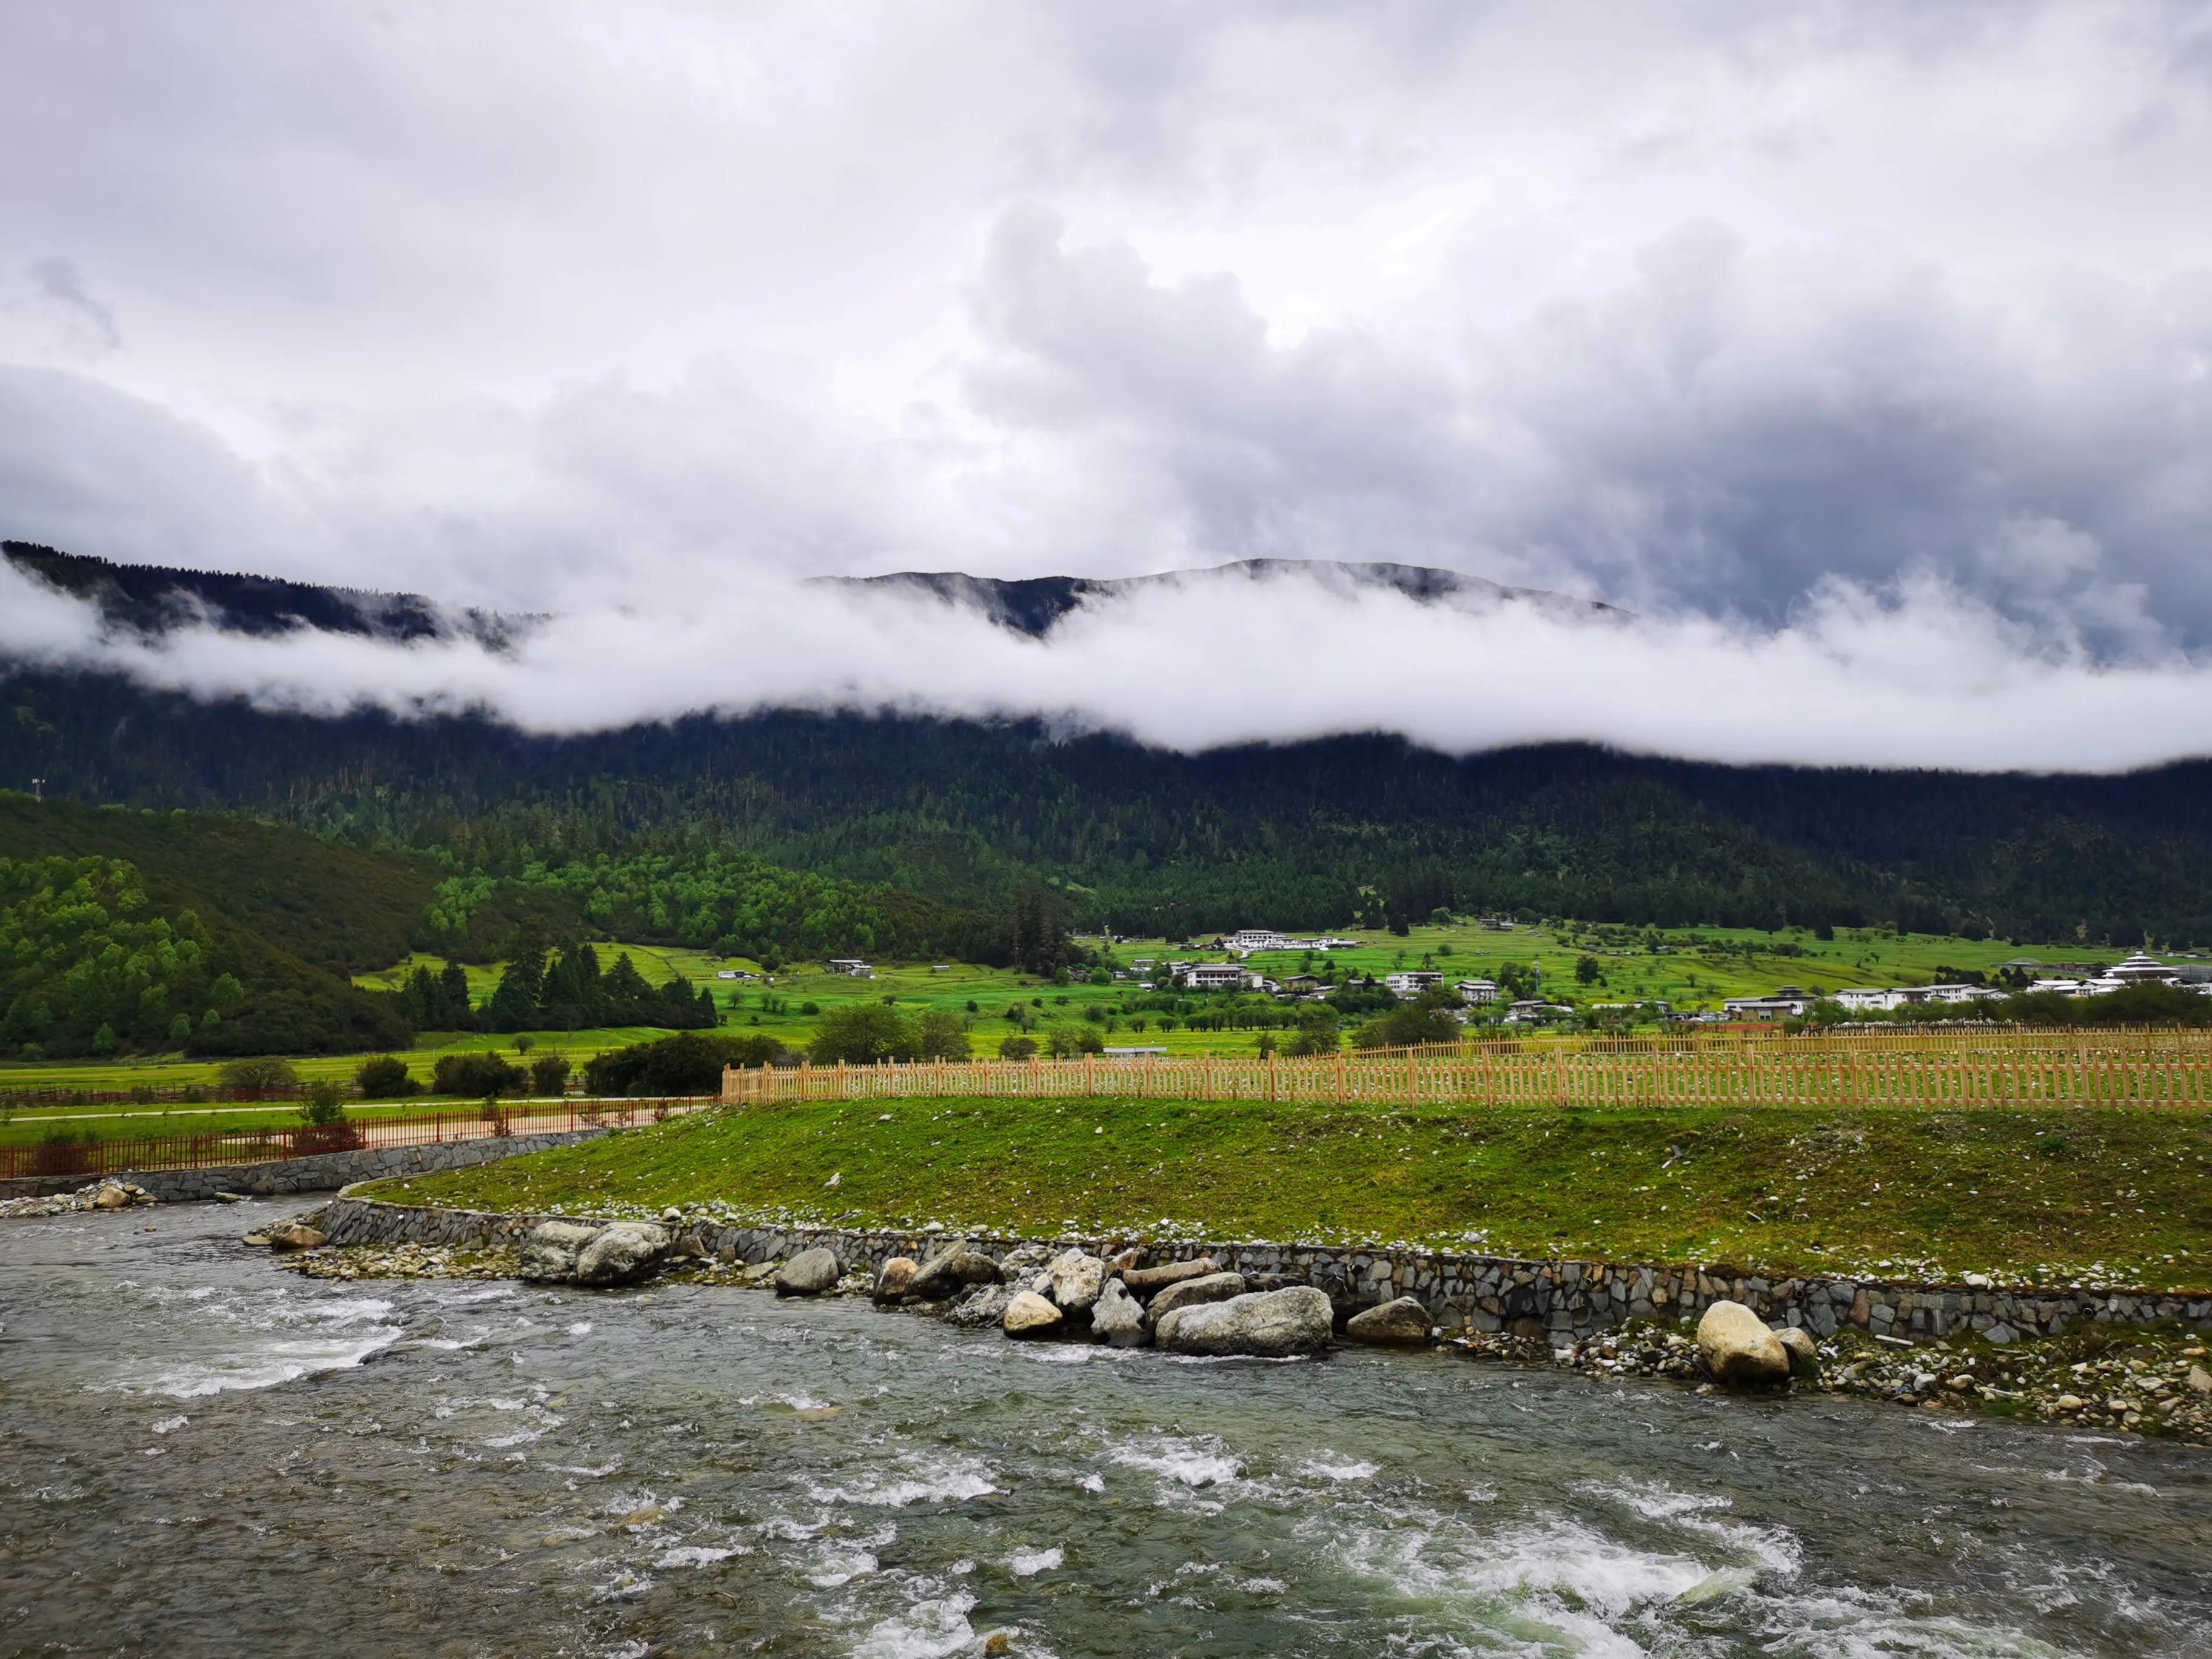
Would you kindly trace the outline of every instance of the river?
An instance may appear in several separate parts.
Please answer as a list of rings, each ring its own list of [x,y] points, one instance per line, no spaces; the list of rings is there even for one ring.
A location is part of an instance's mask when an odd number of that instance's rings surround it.
[[[1018,1345],[848,1302],[781,1304],[764,1292],[676,1285],[605,1294],[475,1281],[308,1281],[235,1242],[247,1226],[297,1206],[254,1204],[0,1222],[0,1644],[7,1654],[769,1655],[899,1659],[980,1652],[995,1633],[1020,1656],[2212,1655],[2212,1453],[1822,1398],[1751,1402],[1427,1355],[1343,1352],[1320,1361],[1189,1363],[1152,1353]]]

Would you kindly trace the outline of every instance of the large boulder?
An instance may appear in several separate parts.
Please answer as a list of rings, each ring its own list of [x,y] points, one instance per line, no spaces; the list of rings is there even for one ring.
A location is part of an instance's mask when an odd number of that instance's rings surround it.
[[[1000,1325],[1003,1316],[1017,1292],[1011,1287],[1002,1284],[974,1286],[966,1291],[945,1310],[943,1316],[947,1324],[963,1328],[988,1328]]]
[[[552,1219],[538,1224],[525,1238],[520,1254],[520,1276],[526,1280],[540,1282],[565,1282],[574,1278],[579,1253],[597,1237],[600,1230],[598,1226]]]
[[[1032,1291],[1024,1291],[1012,1297],[1001,1317],[1002,1328],[1008,1337],[1019,1338],[1047,1335],[1060,1328],[1066,1316],[1052,1301]]]
[[[326,1236],[316,1229],[295,1222],[275,1229],[269,1235],[271,1243],[276,1249],[312,1249],[319,1248],[327,1242]]]
[[[1788,1354],[1793,1375],[1805,1378],[1817,1378],[1820,1370],[1820,1358],[1818,1346],[1810,1333],[1800,1328],[1791,1327],[1778,1330],[1774,1334]]]
[[[1179,1309],[1224,1301],[1245,1293],[1247,1287],[1243,1274],[1229,1272],[1194,1277],[1165,1287],[1152,1297],[1147,1310],[1147,1321],[1156,1327],[1168,1314]]]
[[[1742,1304],[1723,1299],[1711,1304],[1698,1322],[1695,1339],[1705,1366],[1716,1382],[1733,1387],[1772,1387],[1788,1382],[1791,1372],[1790,1356],[1782,1341],[1757,1314]]]
[[[661,1226],[642,1222],[615,1222],[602,1229],[577,1255],[574,1281],[583,1285],[605,1286],[630,1283],[653,1271],[667,1254],[671,1241],[669,1232]]]
[[[896,1303],[908,1293],[920,1265],[912,1257],[894,1256],[884,1262],[878,1276],[872,1293],[873,1300],[879,1304]]]
[[[1072,1249],[1054,1258],[1046,1270],[1051,1284],[1050,1298],[1066,1313],[1078,1313],[1089,1310],[1097,1298],[1104,1281],[1105,1264],[1100,1258]]]
[[[1106,1280],[1091,1310],[1091,1329],[1094,1338],[1117,1347],[1138,1346],[1145,1338],[1145,1319],[1142,1307],[1118,1279]]]
[[[128,1206],[131,1201],[130,1194],[121,1185],[103,1185],[93,1200],[94,1207],[104,1210],[118,1209]]]
[[[943,1250],[921,1267],[908,1286],[908,1294],[926,1301],[948,1299],[972,1285],[997,1283],[1000,1278],[999,1265],[988,1256],[960,1243]]]
[[[1190,1261],[1168,1263],[1147,1268],[1127,1268],[1120,1273],[1121,1281],[1141,1300],[1166,1286],[1193,1279],[1209,1276],[1218,1271],[1217,1264],[1210,1255],[1203,1255]]]
[[[1282,1357],[1320,1352],[1330,1344],[1334,1313],[1327,1295],[1312,1286],[1297,1287],[1236,1296],[1225,1301],[1176,1307],[1158,1320],[1154,1334],[1161,1349],[1189,1355]]]
[[[775,1290],[779,1296],[815,1296],[834,1288],[842,1274],[842,1265],[836,1255],[827,1248],[817,1247],[803,1251],[784,1264],[775,1279]]]
[[[1427,1344],[1431,1325],[1429,1314],[1423,1304],[1410,1296],[1403,1296],[1356,1314],[1347,1323],[1346,1335],[1354,1341],[1376,1346],[1422,1346]]]

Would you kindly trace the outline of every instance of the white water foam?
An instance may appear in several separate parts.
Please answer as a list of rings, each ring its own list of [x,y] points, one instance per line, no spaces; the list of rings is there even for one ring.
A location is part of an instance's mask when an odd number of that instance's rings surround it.
[[[1212,1436],[1192,1438],[1164,1437],[1147,1442],[1117,1445],[1109,1453],[1112,1462],[1157,1474],[1194,1491],[1236,1480],[1243,1474],[1243,1465]]]
[[[1065,1559],[1064,1548],[1056,1547],[1034,1551],[1016,1551],[1008,1560],[1009,1570],[1017,1578],[1026,1578],[1044,1571],[1056,1570],[1063,1566]]]
[[[696,1546],[684,1546],[668,1549],[655,1560],[654,1566],[663,1569],[705,1566],[748,1552],[743,1547],[712,1547]]]
[[[1334,1453],[1325,1452],[1300,1465],[1296,1472],[1299,1474],[1334,1482],[1346,1482],[1370,1479],[1378,1472],[1378,1466],[1368,1461],[1346,1458]]]
[[[809,1485],[810,1494],[818,1501],[897,1508],[920,1502],[957,1502],[999,1492],[990,1466],[979,1457],[963,1454],[909,1453],[902,1455],[884,1468],[861,1471],[857,1479],[842,1485]]]
[[[974,1596],[957,1595],[922,1601],[911,1608],[877,1624],[866,1632],[854,1650],[855,1659],[945,1659],[962,1651],[976,1639],[967,1616],[975,1604]]]

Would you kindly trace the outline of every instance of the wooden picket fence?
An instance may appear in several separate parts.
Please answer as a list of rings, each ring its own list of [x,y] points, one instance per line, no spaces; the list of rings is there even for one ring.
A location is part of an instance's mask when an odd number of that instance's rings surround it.
[[[1212,1054],[919,1062],[726,1069],[721,1099],[726,1105],[955,1097],[1054,1098],[1091,1096],[1325,1104],[1459,1103],[1527,1107],[1817,1106],[1914,1109],[2044,1106],[2188,1107],[2212,1103],[2212,1031],[2008,1032],[2001,1042],[1978,1030],[1769,1038],[1764,1036],[1504,1042],[1302,1057]]]

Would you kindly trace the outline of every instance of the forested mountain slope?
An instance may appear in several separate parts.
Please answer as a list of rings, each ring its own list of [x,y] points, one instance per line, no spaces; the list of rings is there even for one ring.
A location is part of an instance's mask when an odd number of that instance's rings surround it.
[[[808,951],[859,916],[882,946],[984,955],[1021,896],[1048,886],[1068,920],[1166,934],[1263,921],[1301,928],[1424,916],[1438,905],[1668,924],[1897,923],[1914,931],[2175,944],[2212,940],[2212,763],[2197,762],[2114,778],[1698,765],[1564,745],[1451,758],[1376,735],[1179,756],[1101,735],[1062,738],[1037,725],[773,712],[737,720],[700,717],[571,738],[532,738],[477,718],[326,720],[146,690],[117,678],[0,666],[0,782],[46,777],[49,793],[148,806],[237,809],[360,844],[434,852],[448,877],[507,879],[567,896],[599,925],[748,950]],[[953,600],[1006,609],[1007,627],[1046,630],[1081,585],[991,584],[934,575],[895,580],[959,587]],[[240,577],[222,592],[253,626],[317,627],[315,591]],[[751,875],[736,853],[818,877],[889,886],[865,897]],[[80,561],[70,580],[138,591],[144,605],[169,605],[158,580]],[[373,611],[399,598],[335,594],[330,604]],[[1423,573],[1376,566],[1363,580],[1410,582]]]

